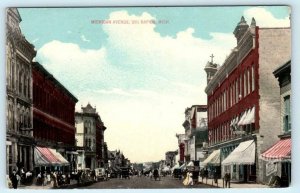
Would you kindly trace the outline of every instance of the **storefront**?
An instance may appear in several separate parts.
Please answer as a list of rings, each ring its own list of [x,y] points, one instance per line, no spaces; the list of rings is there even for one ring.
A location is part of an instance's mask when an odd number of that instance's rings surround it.
[[[242,182],[255,181],[256,179],[256,175],[255,154],[255,141],[253,140],[249,140],[240,143],[222,162],[222,170],[225,172],[230,172],[232,180],[236,180]]]
[[[264,183],[268,184],[273,176],[279,176],[281,180],[281,186],[286,187],[290,186],[291,178],[291,138],[286,138],[280,140],[276,143],[270,148],[263,153],[262,153],[260,157],[261,161],[264,165],[264,174],[263,179]]]
[[[43,147],[36,146],[34,149],[34,156],[35,170],[36,174],[40,172],[45,172],[49,173],[52,171],[60,171],[65,172],[63,171],[68,171],[69,163],[61,154],[54,149]]]
[[[221,175],[221,169],[220,152],[221,152],[219,148],[218,150],[214,150],[202,163],[201,165],[205,167],[208,171],[208,174],[210,178],[213,178],[213,173],[216,172],[217,176],[220,177]]]

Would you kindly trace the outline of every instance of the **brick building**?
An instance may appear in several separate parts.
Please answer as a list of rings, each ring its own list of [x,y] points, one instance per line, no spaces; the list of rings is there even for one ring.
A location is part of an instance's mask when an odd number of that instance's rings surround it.
[[[279,95],[280,91],[277,81],[273,77],[273,70],[286,61],[291,57],[291,28],[259,28],[253,18],[249,27],[243,16],[233,32],[237,40],[237,45],[232,51],[220,67],[212,61],[208,62],[205,68],[207,75],[207,87],[205,88],[208,98],[208,126],[209,144],[208,148],[209,152],[220,151],[220,159],[213,159],[220,161],[218,165],[222,167],[222,176],[226,170],[231,173],[232,179],[242,181],[255,181],[262,182],[262,166],[258,161],[258,156],[275,142],[280,130],[276,125],[280,125],[280,99]]]
[[[72,170],[75,166],[76,159],[73,155],[75,150],[75,105],[78,101],[76,97],[72,94],[51,74],[40,64],[37,62],[32,63],[33,101],[33,135],[36,141],[35,156],[35,166],[42,166],[46,165],[51,166],[60,164],[54,164],[54,161],[49,158],[44,164],[38,157],[39,155],[47,157],[46,155],[49,150],[54,154],[58,156],[58,160],[62,162],[61,166],[70,164]],[[59,156],[62,155],[67,158],[69,163],[63,163],[67,160],[60,160],[63,157]]]
[[[281,179],[281,186],[286,187],[290,185],[291,179],[291,147],[292,143],[291,138],[291,80],[291,61],[289,60],[288,62],[278,68],[274,71],[274,75],[278,80],[280,87],[280,100],[281,104],[280,119],[280,124],[279,126],[281,131],[278,136],[279,140],[268,149],[260,155],[260,162],[266,167],[263,167],[263,182],[268,183],[271,177],[275,176],[279,176]]]

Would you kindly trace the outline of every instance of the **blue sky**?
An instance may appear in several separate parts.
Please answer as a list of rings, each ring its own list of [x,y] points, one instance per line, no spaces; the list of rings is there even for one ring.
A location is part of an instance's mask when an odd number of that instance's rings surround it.
[[[254,16],[259,27],[289,27],[289,8],[282,6],[256,7],[174,7],[148,7],[90,8],[25,8],[19,9],[22,18],[21,29],[28,41],[35,45],[38,52],[36,59],[48,70],[79,99],[76,107],[78,111],[81,105],[85,105],[89,102],[96,107],[107,128],[105,136],[109,149],[120,149],[133,161],[156,161],[164,158],[164,152],[177,149],[177,141],[175,134],[184,132],[182,125],[184,118],[184,109],[195,104],[206,104],[206,96],[204,92],[206,81],[206,76],[203,69],[211,54],[215,54],[215,61],[221,65],[231,49],[235,47],[236,41],[232,33],[242,14],[249,23]],[[166,20],[167,24],[92,24],[91,20],[122,20],[133,21]]]

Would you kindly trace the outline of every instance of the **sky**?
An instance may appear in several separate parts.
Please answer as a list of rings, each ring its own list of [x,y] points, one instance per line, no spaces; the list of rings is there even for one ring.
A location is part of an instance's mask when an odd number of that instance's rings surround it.
[[[178,149],[176,133],[183,133],[184,112],[186,108],[196,104],[206,104],[206,76],[204,68],[212,53],[215,62],[221,65],[225,59],[236,45],[236,40],[232,32],[243,15],[249,25],[253,16],[259,27],[290,27],[289,19],[290,9],[285,6],[236,6],[234,7],[153,7],[77,8],[18,8],[23,21],[20,25],[22,32],[28,41],[32,43],[37,51],[35,60],[39,62],[79,99],[75,109],[78,111],[89,103],[96,108],[107,129],[104,137],[110,150],[120,149],[132,162],[157,161],[165,158],[165,152]]]

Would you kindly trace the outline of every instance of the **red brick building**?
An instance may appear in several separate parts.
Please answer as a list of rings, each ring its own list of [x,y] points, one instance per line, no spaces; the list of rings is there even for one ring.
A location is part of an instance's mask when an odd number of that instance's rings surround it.
[[[52,148],[57,150],[63,155],[67,158],[67,152],[71,152],[74,148],[75,144],[75,104],[77,103],[78,99],[72,94],[51,74],[40,64],[35,61],[32,65],[33,99],[33,135],[37,143],[37,146],[46,147]],[[75,161],[73,160],[69,160],[70,162]]]
[[[209,152],[221,149],[220,161],[217,165],[222,167],[222,176],[225,171],[230,171],[233,179],[241,181],[263,181],[262,166],[257,159],[261,153],[274,143],[280,130],[276,125],[280,125],[280,101],[279,94],[280,90],[277,82],[273,77],[273,70],[280,65],[289,59],[291,55],[291,32],[290,28],[259,28],[253,18],[250,27],[246,22],[243,16],[233,32],[237,40],[237,45],[226,59],[221,67],[213,62],[213,60],[206,65],[207,79],[208,83],[205,91],[208,97],[208,116]],[[245,152],[249,151],[247,155],[237,154],[239,152]],[[240,159],[233,159],[234,156]]]

